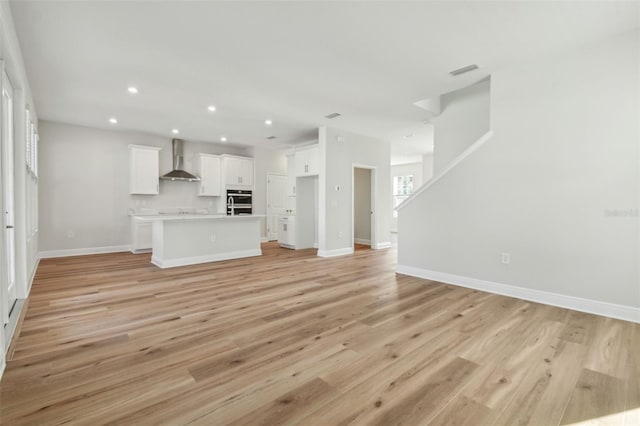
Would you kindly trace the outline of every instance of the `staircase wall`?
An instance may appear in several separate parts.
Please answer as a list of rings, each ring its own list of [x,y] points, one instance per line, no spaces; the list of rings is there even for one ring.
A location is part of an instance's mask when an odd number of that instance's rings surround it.
[[[399,211],[398,271],[588,311],[640,321],[639,226],[638,210],[639,186],[640,96],[640,38],[637,31],[584,47],[491,74],[491,139]],[[501,264],[501,253],[510,253],[510,264]]]

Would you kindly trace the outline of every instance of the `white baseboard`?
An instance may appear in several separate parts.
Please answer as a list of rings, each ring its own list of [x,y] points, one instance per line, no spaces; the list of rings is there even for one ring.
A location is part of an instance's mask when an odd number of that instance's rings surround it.
[[[273,240],[271,240],[267,237],[260,237],[260,241],[261,243],[265,243],[271,241],[277,241],[277,239]]]
[[[96,247],[90,248],[70,249],[56,250],[42,251],[38,254],[40,259],[60,257],[64,257],[84,255],[97,254],[112,253],[130,251],[130,246],[126,245],[120,246],[114,246]]]
[[[261,249],[251,249],[242,251],[230,252],[218,254],[213,254],[201,256],[189,257],[170,259],[161,259],[153,255],[150,262],[161,268],[169,268],[197,264],[213,262],[217,261],[259,256],[262,255]]]
[[[7,355],[3,355],[2,360],[2,361],[0,364],[0,379],[2,379],[2,376],[4,371],[6,367],[6,362],[4,357]],[[9,348],[5,348],[3,349],[7,349]]]
[[[38,254],[37,258],[36,256],[35,264],[30,274],[30,276],[27,289],[27,298],[30,293],[33,283],[41,258],[42,257]]]
[[[388,242],[382,242],[375,244],[374,250],[375,249],[380,249],[391,248],[392,246],[391,242],[387,241]]]
[[[357,244],[369,245],[370,247],[371,243],[371,240],[369,239],[354,238],[354,242]]]
[[[333,257],[351,254],[355,252],[354,251],[352,247],[348,247],[344,248],[331,250],[318,250],[317,256],[322,257]]]
[[[640,323],[640,308],[615,304],[554,293],[477,279],[402,265],[397,265],[396,272],[402,274],[479,290],[554,306],[623,320],[632,322]]]

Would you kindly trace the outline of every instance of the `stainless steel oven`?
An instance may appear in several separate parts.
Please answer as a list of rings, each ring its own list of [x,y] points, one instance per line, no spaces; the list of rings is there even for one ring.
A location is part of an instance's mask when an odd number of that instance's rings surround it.
[[[227,190],[227,215],[248,215],[252,214],[252,190]]]

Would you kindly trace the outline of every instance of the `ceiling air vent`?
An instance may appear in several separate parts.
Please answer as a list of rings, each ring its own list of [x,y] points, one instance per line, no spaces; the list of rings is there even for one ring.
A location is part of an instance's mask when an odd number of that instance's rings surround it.
[[[325,118],[332,119],[336,118],[340,116],[341,116],[341,114],[336,112],[329,114],[325,116]]]
[[[451,75],[456,76],[478,69],[478,65],[473,64],[451,71],[450,72]]]
[[[276,136],[270,136],[265,139],[271,140],[276,139]]]

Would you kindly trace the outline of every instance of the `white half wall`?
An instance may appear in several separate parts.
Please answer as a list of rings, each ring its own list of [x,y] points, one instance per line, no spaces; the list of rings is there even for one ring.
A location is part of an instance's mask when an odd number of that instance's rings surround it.
[[[465,279],[467,283],[488,282],[529,290],[529,294],[547,293],[596,302],[593,306],[607,304],[634,309],[640,322],[639,225],[638,204],[640,189],[639,159],[640,39],[637,31],[593,45],[494,73],[491,80],[491,115],[493,138],[399,212],[398,270],[421,271]],[[501,253],[510,254],[510,264],[501,263]]]
[[[489,130],[490,110],[490,79],[485,79],[475,84],[446,94],[441,97],[442,113],[431,120],[434,126],[434,137],[433,174],[438,174],[471,144]]]
[[[377,243],[390,242],[391,211],[389,208],[391,201],[390,154],[390,146],[389,142],[328,127],[320,127],[319,135],[320,153],[319,197],[319,255],[336,253],[345,254],[352,249],[353,236],[352,221],[352,175],[353,165],[376,167],[375,178],[377,188],[374,205],[377,213],[374,237]]]
[[[422,184],[427,182],[433,177],[434,173],[434,157],[432,152],[431,154],[427,154],[423,155],[422,164]]]

